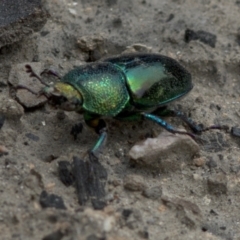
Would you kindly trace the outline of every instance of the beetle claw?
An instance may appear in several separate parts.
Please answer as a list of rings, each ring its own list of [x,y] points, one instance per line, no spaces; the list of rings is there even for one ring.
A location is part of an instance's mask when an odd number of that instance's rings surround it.
[[[202,132],[208,131],[213,129],[222,130],[228,131],[229,130],[229,126],[227,125],[213,125],[202,129]]]
[[[90,149],[88,152],[90,162],[98,162],[98,158]]]
[[[194,140],[197,141],[195,140],[199,138],[199,136],[198,136],[193,133],[182,131],[174,131],[173,133],[184,135],[188,135],[190,137]]]

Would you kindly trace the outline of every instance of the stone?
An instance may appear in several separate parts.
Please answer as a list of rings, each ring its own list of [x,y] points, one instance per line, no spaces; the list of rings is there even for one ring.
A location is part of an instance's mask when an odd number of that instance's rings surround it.
[[[193,164],[198,167],[200,167],[204,166],[206,161],[205,160],[203,157],[198,157],[200,158],[196,158],[193,160]]]
[[[61,197],[54,194],[48,194],[45,190],[40,194],[40,198],[39,201],[42,207],[45,208],[52,207],[58,209],[66,209],[66,207],[62,198]]]
[[[188,200],[187,200],[180,198],[177,197],[164,195],[161,199],[164,204],[169,208],[172,210],[177,212],[177,214],[176,215],[180,222],[190,229],[196,229],[199,224],[202,220],[202,214],[200,208],[194,203]]]
[[[142,176],[134,174],[130,174],[132,175],[127,175],[124,180],[124,188],[131,191],[142,191],[146,186],[143,178],[142,177]]]
[[[13,0],[1,0],[0,3],[0,48],[6,45],[10,45],[11,44],[19,41],[23,39],[34,32],[39,31],[43,27],[47,20],[48,14],[42,7],[41,0],[17,0],[19,1]]]
[[[105,41],[103,37],[100,35],[94,35],[90,36],[84,36],[80,37],[77,41],[77,45],[86,55],[86,60],[93,60],[91,61],[97,60],[104,56],[106,53],[105,45]]]
[[[153,200],[159,199],[160,198],[162,194],[162,190],[161,186],[154,186],[156,187],[147,188],[144,190],[142,194],[144,194],[142,195]]]
[[[173,134],[167,132],[163,132],[156,138],[148,138],[145,140],[135,144],[130,150],[129,155],[132,161],[137,164],[146,166],[157,170],[166,171],[175,171],[179,169],[183,163],[188,163],[192,162],[193,157],[199,152],[199,147],[197,143],[192,139],[188,136],[185,135]]]
[[[227,189],[228,191],[227,184],[227,178],[225,174],[223,173],[220,173],[213,175],[208,178],[207,183],[208,190],[209,194],[218,195],[227,194]]]
[[[32,108],[39,107],[43,105],[47,102],[47,98],[44,95],[38,96],[25,89],[18,89],[18,86],[28,87],[28,88],[37,93],[41,91],[43,89],[44,85],[41,84],[40,81],[35,78],[30,77],[28,72],[27,74],[26,70],[25,65],[29,64],[38,75],[43,70],[43,65],[40,63],[33,62],[35,63],[24,63],[13,65],[10,72],[8,81],[16,90],[16,98],[17,100],[23,107],[28,108]]]
[[[8,98],[10,97],[3,98],[5,97],[1,98],[0,99],[0,114],[3,115],[6,120],[9,120],[20,121],[20,120],[24,113],[24,109],[23,108],[19,103],[12,99]]]

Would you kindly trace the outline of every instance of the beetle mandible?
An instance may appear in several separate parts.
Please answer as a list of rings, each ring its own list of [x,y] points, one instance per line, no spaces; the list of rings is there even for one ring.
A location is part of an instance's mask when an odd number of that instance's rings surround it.
[[[99,150],[104,143],[107,137],[107,127],[103,117],[111,117],[122,120],[135,119],[137,120],[145,118],[153,121],[167,130],[172,133],[185,134],[194,138],[195,134],[185,131],[179,131],[163,120],[160,116],[173,116],[178,117],[188,124],[191,129],[197,134],[210,129],[224,129],[228,127],[224,126],[211,126],[204,129],[202,125],[198,125],[181,112],[174,110],[168,110],[167,104],[184,96],[193,88],[191,74],[175,60],[169,57],[158,54],[140,54],[128,54],[104,59],[99,62],[92,63],[78,67],[70,71],[59,80],[54,86],[50,86],[42,81],[41,77],[34,72],[30,65],[25,65],[31,77],[36,77],[46,86],[40,93],[45,95],[51,104],[56,106],[61,109],[68,111],[75,111],[83,114],[86,124],[95,130],[99,137],[94,146],[90,149],[90,153],[97,156]],[[51,73],[57,76],[54,72],[49,72]],[[29,91],[35,93],[26,87]]]

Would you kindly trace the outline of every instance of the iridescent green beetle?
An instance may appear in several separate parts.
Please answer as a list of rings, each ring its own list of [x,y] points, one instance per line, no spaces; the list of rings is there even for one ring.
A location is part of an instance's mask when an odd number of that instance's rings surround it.
[[[219,129],[223,126],[213,126],[206,128],[196,124],[182,113],[178,111],[168,110],[166,106],[168,103],[180,98],[188,93],[193,87],[190,73],[175,60],[165,56],[157,54],[129,54],[105,59],[100,62],[92,63],[75,68],[62,77],[54,86],[49,86],[43,82],[39,76],[37,76],[29,65],[26,66],[27,70],[33,77],[37,77],[43,84],[47,85],[42,92],[49,100],[50,103],[66,111],[75,111],[84,114],[84,118],[87,125],[94,128],[99,137],[96,143],[89,152],[96,156],[98,151],[105,141],[107,136],[107,131],[105,122],[102,117],[112,117],[118,119],[127,119],[135,120],[144,118],[152,120],[170,132],[189,135],[194,138],[194,134],[183,131],[178,131],[158,116],[175,116],[180,118],[188,124],[192,128],[194,132],[200,132],[212,129]]]

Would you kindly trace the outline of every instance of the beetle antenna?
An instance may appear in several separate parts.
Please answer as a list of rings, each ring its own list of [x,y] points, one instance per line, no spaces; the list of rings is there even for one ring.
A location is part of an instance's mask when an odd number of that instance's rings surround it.
[[[31,66],[27,64],[26,66],[25,64],[26,70],[27,71],[25,72],[30,73],[30,77],[35,77],[44,85],[49,87],[50,85],[43,81],[41,77],[35,73]]]
[[[55,71],[51,69],[44,69],[40,74],[41,77],[44,73],[45,74],[52,75],[58,78],[59,79],[61,79],[61,76]]]

